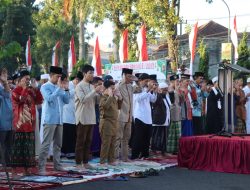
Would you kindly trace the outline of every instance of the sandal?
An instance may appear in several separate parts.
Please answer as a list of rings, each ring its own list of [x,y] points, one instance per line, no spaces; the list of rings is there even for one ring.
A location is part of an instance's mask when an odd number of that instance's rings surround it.
[[[131,174],[130,177],[135,178],[144,178],[148,176],[143,172],[135,172]]]
[[[159,176],[159,171],[152,168],[151,167],[148,171],[147,169],[145,173],[149,176]]]

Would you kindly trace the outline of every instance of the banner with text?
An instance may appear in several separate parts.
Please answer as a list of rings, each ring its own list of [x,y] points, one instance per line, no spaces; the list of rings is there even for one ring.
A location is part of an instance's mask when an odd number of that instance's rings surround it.
[[[166,60],[154,60],[150,61],[132,62],[125,63],[109,64],[105,64],[104,70],[104,74],[107,75],[111,75],[114,79],[115,80],[121,80],[122,78],[121,73],[122,75],[122,68],[126,68],[133,69],[133,74],[139,73],[156,74],[158,80],[165,80],[167,71],[166,70]]]

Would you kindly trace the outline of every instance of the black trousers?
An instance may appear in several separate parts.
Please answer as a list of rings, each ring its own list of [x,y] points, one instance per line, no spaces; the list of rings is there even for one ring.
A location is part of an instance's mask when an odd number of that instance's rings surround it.
[[[193,116],[192,120],[193,118],[193,131],[194,135],[200,135],[204,134],[204,128],[202,120],[202,117],[197,117]]]
[[[170,127],[164,126],[153,126],[151,143],[151,150],[154,151],[162,151],[160,152],[165,153],[166,151],[167,142],[168,132],[168,128]]]
[[[13,131],[0,131],[0,159],[1,157],[0,162],[1,163],[5,165],[5,163],[8,167],[10,165],[10,161],[12,148],[13,138]]]
[[[75,155],[76,136],[76,126],[75,124],[63,123],[63,139],[61,152],[67,157],[71,157]]]
[[[135,159],[144,157],[145,158],[149,157],[149,151],[150,141],[152,130],[152,125],[150,124],[146,124],[140,120],[136,118],[135,121],[134,132],[133,136],[132,149],[132,154],[131,159]]]

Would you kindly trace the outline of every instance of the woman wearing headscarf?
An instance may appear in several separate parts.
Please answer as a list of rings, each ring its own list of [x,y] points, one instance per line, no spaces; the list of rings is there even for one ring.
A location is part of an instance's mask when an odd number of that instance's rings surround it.
[[[43,98],[39,90],[30,86],[30,75],[28,70],[24,70],[19,73],[18,84],[12,93],[13,111],[14,115],[13,116],[13,124],[15,131],[14,137],[14,141],[12,155],[12,166],[15,170],[16,167],[23,167],[25,170],[25,176],[30,174],[29,168],[35,166],[35,137],[36,115],[36,108],[35,106],[42,103]]]

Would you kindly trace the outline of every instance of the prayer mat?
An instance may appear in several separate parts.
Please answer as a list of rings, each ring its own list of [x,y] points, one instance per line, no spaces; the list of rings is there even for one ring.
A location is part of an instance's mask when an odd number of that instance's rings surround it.
[[[46,166],[46,176],[37,175],[31,176],[23,176],[23,169],[18,169],[17,172],[20,176],[20,179],[16,180],[16,179],[13,180],[10,172],[10,177],[13,183],[20,184],[17,189],[24,189],[25,184],[29,190],[27,183],[28,184],[33,187],[29,189],[35,189],[48,188],[56,186],[72,184],[81,183],[88,181],[93,181],[118,176],[128,175],[132,174],[136,172],[145,172],[153,168],[155,170],[159,171],[163,169],[177,165],[177,159],[171,156],[166,158],[157,156],[158,157],[152,157],[146,160],[137,160],[129,162],[120,162],[113,166],[109,165],[105,166],[100,166],[98,157],[89,162],[93,167],[93,169],[84,169],[80,170],[75,167],[75,161],[70,160],[68,161],[62,162],[63,168],[67,170],[63,172],[55,171],[53,169],[53,162],[48,162]],[[0,181],[6,181],[6,176],[4,171],[0,172]],[[8,189],[8,184],[0,183],[0,189]],[[38,172],[37,167],[36,167],[31,170],[35,175]]]
[[[76,178],[84,178],[83,175],[75,173],[71,173],[67,172],[69,173],[59,173],[53,174],[53,176],[60,177]]]
[[[85,182],[87,180],[80,178],[65,177],[49,176],[42,176],[36,175],[38,176],[25,176],[18,179],[18,181],[36,182],[39,183],[54,183],[64,185],[70,184],[74,184],[77,180],[77,183],[81,182]]]
[[[69,170],[68,173],[71,174],[80,174],[84,176],[92,176],[101,175],[108,174],[109,172],[109,170],[99,170],[101,169],[97,170],[92,169],[90,170],[81,170],[83,171],[79,170]]]
[[[12,184],[13,189],[18,190],[29,189],[36,190],[45,189],[61,186],[60,184],[50,183],[39,183],[31,182],[15,181],[11,181],[11,186]],[[7,180],[1,180],[0,183],[0,189],[3,190],[9,190],[9,186]]]
[[[145,160],[156,162],[162,164],[176,164],[177,166],[177,159],[175,157],[171,158],[166,158],[156,157],[154,158],[148,158]]]

